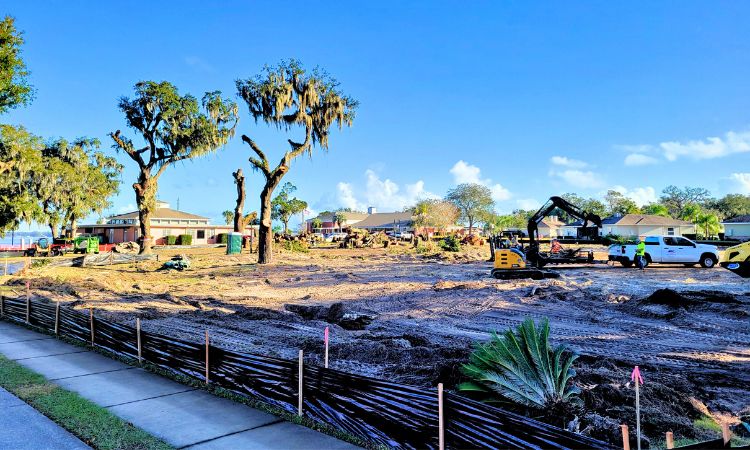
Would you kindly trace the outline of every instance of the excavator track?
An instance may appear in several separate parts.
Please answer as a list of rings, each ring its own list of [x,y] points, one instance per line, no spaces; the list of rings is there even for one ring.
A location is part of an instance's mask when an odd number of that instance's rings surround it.
[[[494,278],[502,280],[509,280],[526,279],[541,280],[547,278],[559,278],[559,273],[544,270],[527,268],[529,269],[492,269],[491,274]]]

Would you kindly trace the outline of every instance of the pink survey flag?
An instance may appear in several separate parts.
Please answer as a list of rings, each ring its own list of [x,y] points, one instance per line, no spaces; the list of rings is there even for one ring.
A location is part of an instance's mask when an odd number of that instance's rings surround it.
[[[631,381],[635,381],[638,380],[638,382],[643,386],[644,382],[640,372],[639,366],[635,366],[632,372],[631,377]]]
[[[327,344],[329,340],[329,327],[325,327],[324,336],[324,342]]]

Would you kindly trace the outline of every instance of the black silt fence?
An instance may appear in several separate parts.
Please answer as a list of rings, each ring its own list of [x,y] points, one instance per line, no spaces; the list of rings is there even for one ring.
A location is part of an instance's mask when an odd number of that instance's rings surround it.
[[[398,384],[305,364],[303,371],[303,414],[310,419],[339,429],[372,443],[393,448],[438,449],[438,395],[435,390]],[[445,444],[447,448],[577,449],[614,449],[611,445],[450,393],[444,393]],[[211,384],[295,414],[298,404],[298,362],[265,356],[233,352],[209,345],[209,378]],[[206,343],[188,342],[141,331],[142,360],[181,375],[204,381],[206,368]],[[116,354],[134,358],[138,357],[137,330],[133,327],[94,317],[94,345]],[[91,343],[91,318],[88,311],[77,311],[67,307],[59,307],[58,335]],[[29,323],[52,332],[55,328],[56,308],[52,303],[33,301],[29,310]],[[25,323],[27,310],[25,299],[2,298],[2,317]]]
[[[210,347],[210,376],[211,382],[221,387],[280,408],[288,412],[296,413],[298,397],[297,391],[298,381],[298,362],[249,354],[237,353],[214,347]]]

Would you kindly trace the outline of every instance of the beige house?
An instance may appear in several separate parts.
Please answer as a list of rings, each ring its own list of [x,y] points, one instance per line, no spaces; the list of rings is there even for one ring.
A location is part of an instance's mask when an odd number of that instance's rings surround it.
[[[232,232],[234,227],[225,225],[211,225],[209,218],[177,210],[171,209],[169,203],[157,201],[157,208],[152,214],[150,219],[151,225],[151,232],[155,245],[166,245],[166,236],[175,236],[187,234],[192,236],[192,243],[195,245],[216,243],[218,234]],[[138,240],[140,236],[140,226],[139,215],[136,211],[109,217],[105,224],[80,225],[77,230],[77,234],[99,235],[103,243],[118,243]],[[248,226],[243,234],[250,235],[255,233],[255,226]]]
[[[538,225],[538,236],[541,238],[554,238],[563,236],[563,228],[565,225],[565,223],[559,220],[558,216],[550,216],[543,219]]]
[[[726,220],[722,222],[725,232],[725,238],[730,239],[734,239],[744,241],[750,240],[750,215],[741,215]]]
[[[695,225],[689,222],[662,216],[638,214],[628,214],[620,216],[614,216],[603,219],[603,226],[600,231],[600,235],[604,236],[609,235],[626,236],[672,236],[695,235],[696,231]]]

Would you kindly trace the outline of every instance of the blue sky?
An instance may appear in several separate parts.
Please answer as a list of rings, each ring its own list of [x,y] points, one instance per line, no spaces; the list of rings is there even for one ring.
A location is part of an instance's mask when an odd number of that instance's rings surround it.
[[[24,54],[38,96],[31,106],[5,115],[2,121],[26,125],[33,133],[48,137],[98,136],[107,152],[111,143],[106,133],[119,129],[133,137],[116,105],[119,96],[129,95],[138,80],[168,80],[195,96],[217,89],[236,99],[233,80],[254,76],[264,65],[295,57],[310,67],[320,64],[339,80],[344,91],[361,101],[354,127],[332,134],[329,151],[296,161],[285,180],[294,183],[313,211],[339,207],[377,206],[382,212],[402,208],[420,198],[443,194],[458,182],[477,181],[491,186],[500,212],[535,207],[551,195],[572,192],[595,197],[614,187],[642,203],[654,199],[666,185],[701,185],[718,196],[731,192],[750,193],[750,29],[747,24],[750,2],[607,2],[384,2],[221,2],[18,2],[6,8],[26,35]],[[252,135],[276,161],[285,149],[287,135],[252,121],[242,103],[238,137],[215,155],[171,167],[160,180],[160,198],[221,223],[220,212],[233,207],[234,188],[231,173],[239,167],[250,173],[249,148],[240,142],[239,134]],[[135,164],[120,154],[125,166],[120,194],[114,200],[113,213],[134,209]],[[262,177],[255,173],[248,176],[249,207],[257,209]]]

